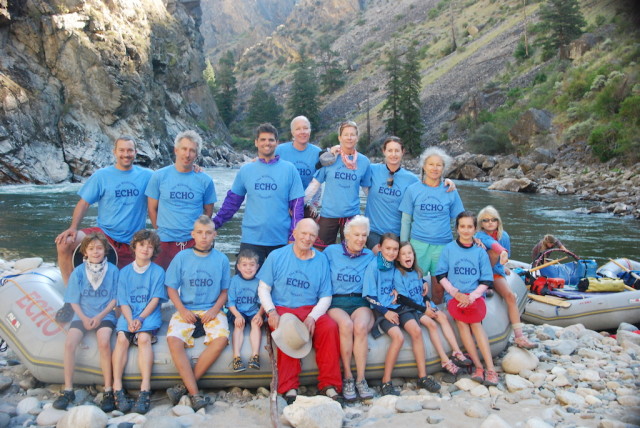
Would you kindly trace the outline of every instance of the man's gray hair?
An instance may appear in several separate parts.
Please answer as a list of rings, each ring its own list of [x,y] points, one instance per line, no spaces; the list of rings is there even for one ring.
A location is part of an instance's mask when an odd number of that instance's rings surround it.
[[[187,139],[196,144],[197,148],[197,153],[199,156],[203,140],[197,132],[193,130],[187,130],[182,132],[181,132],[175,137],[174,144],[174,148],[178,148],[182,139]]]
[[[290,127],[291,131],[293,131],[295,122],[300,121],[302,120],[306,122],[310,129],[311,129],[311,124],[309,120],[306,116],[301,115],[296,117],[291,121]]]

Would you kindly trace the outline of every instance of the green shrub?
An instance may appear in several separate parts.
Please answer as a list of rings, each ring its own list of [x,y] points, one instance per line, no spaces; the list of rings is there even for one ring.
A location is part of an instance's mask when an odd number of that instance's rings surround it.
[[[331,147],[337,144],[339,144],[338,139],[338,133],[336,132],[332,132],[328,134],[327,134],[320,139],[319,143],[322,148],[326,148]]]
[[[455,101],[451,103],[449,107],[449,110],[454,111],[459,111],[463,104],[463,102],[459,101]]]
[[[563,134],[563,140],[566,142],[574,142],[588,137],[596,126],[596,122],[591,118],[584,121],[576,123],[565,130]]]
[[[599,91],[594,100],[592,106],[593,112],[600,117],[605,118],[610,115],[618,113],[621,104],[630,91],[624,74],[615,71],[610,74],[604,87]]]
[[[469,139],[469,144],[471,148],[475,153],[490,154],[503,154],[513,152],[513,147],[506,132],[499,130],[496,126],[491,123],[484,123]]]
[[[624,99],[620,105],[619,115],[623,118],[629,123],[633,124],[636,126],[640,126],[640,95],[631,95]]]
[[[601,26],[606,22],[606,18],[602,15],[597,15],[595,19],[595,22],[597,26]]]
[[[591,133],[588,141],[595,155],[603,162],[605,162],[615,157],[618,153],[618,140],[620,136],[620,132],[622,125],[618,122],[612,122],[612,123],[596,126]]]
[[[533,81],[533,82],[534,87],[535,85],[543,83],[547,81],[547,76],[545,73],[541,72],[536,74]]]

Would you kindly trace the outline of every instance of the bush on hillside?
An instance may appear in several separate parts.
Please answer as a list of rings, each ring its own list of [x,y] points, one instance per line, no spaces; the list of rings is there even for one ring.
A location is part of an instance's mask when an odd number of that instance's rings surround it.
[[[622,125],[618,122],[612,122],[612,123],[600,125],[594,128],[589,137],[589,145],[591,146],[594,153],[603,163],[615,157],[618,153],[619,148],[618,144],[621,134]]]
[[[484,123],[469,139],[469,144],[472,150],[476,153],[487,154],[492,155],[509,153],[513,152],[513,147],[506,133],[499,130],[493,123]]]
[[[596,121],[592,118],[588,118],[587,120],[580,122],[574,124],[564,131],[563,136],[563,140],[566,142],[573,142],[585,139],[589,136],[596,125]]]

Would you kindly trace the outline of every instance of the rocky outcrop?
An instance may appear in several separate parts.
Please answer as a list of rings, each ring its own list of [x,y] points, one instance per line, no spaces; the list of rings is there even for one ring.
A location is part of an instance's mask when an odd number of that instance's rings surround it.
[[[533,148],[540,147],[551,149],[556,149],[558,146],[558,142],[553,133],[552,121],[553,116],[549,111],[531,108],[524,113],[509,132],[509,137],[513,145],[517,149],[527,152]]]
[[[144,0],[135,3],[92,0],[34,0],[27,2],[14,2],[0,9],[0,182],[9,183],[29,182],[50,183],[79,179],[112,162],[112,142],[118,135],[129,134],[139,139],[139,161],[146,166],[159,167],[171,162],[173,139],[183,129],[199,129],[205,140],[205,151],[230,140],[228,132],[218,117],[216,106],[203,78],[202,38],[198,30],[201,18],[200,1]],[[207,166],[210,162],[205,155],[199,162]]]

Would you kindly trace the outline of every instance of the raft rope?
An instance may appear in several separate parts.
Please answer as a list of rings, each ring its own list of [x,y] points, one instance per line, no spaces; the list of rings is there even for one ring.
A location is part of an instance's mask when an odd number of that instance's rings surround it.
[[[31,296],[26,292],[19,283],[12,279],[6,279],[6,281],[13,282],[18,288],[34,305],[44,313],[49,320],[55,323],[64,333],[66,335],[68,334],[62,325],[56,321],[55,317],[54,317],[48,312]]]

